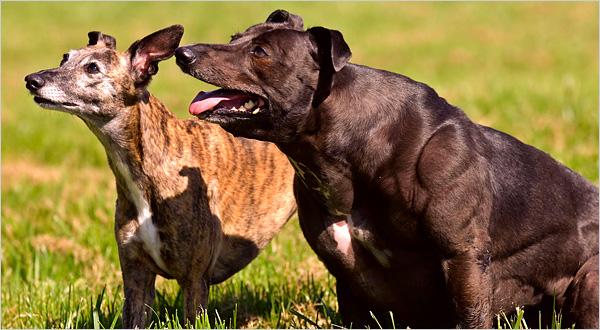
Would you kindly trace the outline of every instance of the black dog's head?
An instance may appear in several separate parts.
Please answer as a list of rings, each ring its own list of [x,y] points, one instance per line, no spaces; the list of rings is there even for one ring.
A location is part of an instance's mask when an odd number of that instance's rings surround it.
[[[316,27],[303,31],[301,17],[279,10],[272,13],[264,23],[253,26],[244,32],[233,36],[229,44],[199,44],[181,47],[176,52],[177,63],[183,71],[199,79],[222,88],[208,93],[200,92],[190,106],[190,112],[202,119],[219,124],[227,130],[236,135],[275,142],[286,142],[293,138],[298,132],[303,130],[311,109],[327,99],[334,74],[343,68],[350,58],[351,53],[340,32],[320,27]]]

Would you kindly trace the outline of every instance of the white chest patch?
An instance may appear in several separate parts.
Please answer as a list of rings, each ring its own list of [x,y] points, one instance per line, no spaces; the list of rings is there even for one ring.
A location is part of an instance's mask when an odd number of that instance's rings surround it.
[[[115,163],[118,170],[125,181],[129,192],[131,201],[133,202],[137,210],[137,220],[139,225],[136,231],[129,239],[137,239],[141,241],[146,251],[160,268],[166,272],[168,272],[167,268],[161,257],[160,249],[161,247],[161,243],[158,234],[157,229],[152,222],[152,213],[148,202],[143,196],[141,191],[137,185],[133,180],[130,172],[126,165],[118,159]]]
[[[354,223],[351,216],[347,214],[347,222],[350,226],[350,230],[349,230],[351,237],[361,243],[361,245],[368,249],[381,265],[387,268],[390,266],[391,251],[386,249],[380,249],[375,246],[376,241],[374,235],[368,228],[364,226],[360,226],[360,224]]]
[[[334,238],[337,243],[337,249],[341,251],[344,254],[348,254],[349,250],[351,246],[351,237],[348,225],[346,221],[340,221],[332,225]]]

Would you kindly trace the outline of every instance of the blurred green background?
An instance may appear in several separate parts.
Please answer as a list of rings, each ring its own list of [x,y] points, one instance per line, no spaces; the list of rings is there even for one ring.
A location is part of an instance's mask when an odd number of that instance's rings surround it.
[[[1,327],[84,327],[120,325],[119,312],[122,301],[118,260],[113,232],[115,186],[101,146],[81,120],[67,114],[38,109],[24,87],[24,75],[58,65],[64,52],[87,44],[87,31],[98,30],[116,36],[118,48],[124,51],[133,41],[175,22],[186,26],[182,44],[201,42],[225,43],[231,35],[265,19],[272,10],[282,8],[302,16],[306,27],[322,25],[342,32],[353,53],[352,62],[398,72],[426,83],[453,104],[463,109],[474,121],[499,129],[547,152],[597,184],[598,178],[598,3],[374,3],[215,2],[207,3],[175,2],[2,2],[2,316]],[[212,290],[206,325],[249,327],[299,327],[330,326],[337,322],[334,282],[304,241],[294,219],[251,266]],[[180,72],[172,59],[163,63],[149,89],[181,118],[187,118],[187,105],[199,89],[211,88]],[[178,326],[174,320],[182,302],[175,283],[160,280],[153,326]]]

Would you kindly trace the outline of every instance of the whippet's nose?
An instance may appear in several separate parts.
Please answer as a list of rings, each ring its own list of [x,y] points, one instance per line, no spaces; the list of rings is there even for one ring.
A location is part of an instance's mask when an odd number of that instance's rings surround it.
[[[175,55],[177,64],[188,65],[192,63],[197,59],[194,53],[194,52],[186,47],[180,47],[176,50]]]
[[[39,89],[43,86],[45,82],[41,75],[37,73],[32,74],[28,75],[25,78],[26,84],[26,88],[30,90],[31,91],[35,91]]]

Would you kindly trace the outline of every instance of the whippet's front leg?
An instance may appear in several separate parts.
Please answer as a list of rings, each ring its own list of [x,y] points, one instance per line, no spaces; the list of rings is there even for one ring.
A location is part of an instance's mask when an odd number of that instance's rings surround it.
[[[151,312],[151,307],[154,299],[155,291],[155,282],[156,274],[148,269],[142,264],[130,259],[125,256],[121,256],[121,264],[124,286],[125,300],[123,310],[123,328],[144,328]]]
[[[198,278],[177,280],[179,283],[184,293],[184,318],[189,326],[193,326],[196,318],[206,308],[208,301],[208,283],[205,276]]]

